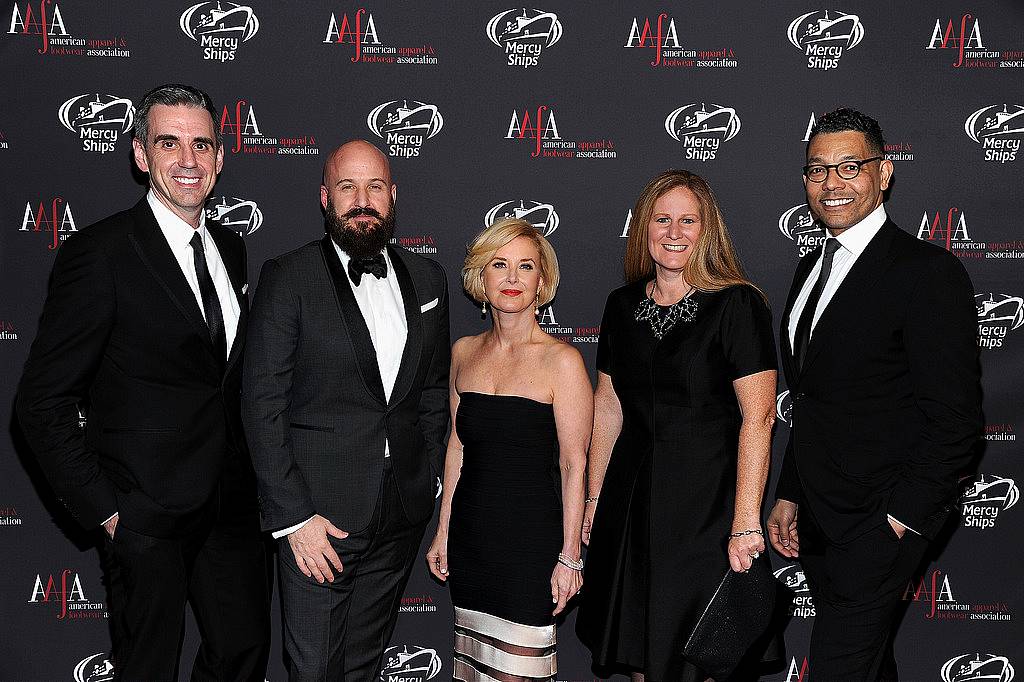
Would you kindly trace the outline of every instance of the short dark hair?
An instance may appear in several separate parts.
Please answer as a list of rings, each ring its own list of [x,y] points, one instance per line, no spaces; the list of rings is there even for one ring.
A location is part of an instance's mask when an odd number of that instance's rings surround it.
[[[145,94],[142,98],[137,108],[133,129],[133,138],[138,140],[145,146],[148,135],[148,115],[152,107],[159,104],[171,106],[181,105],[204,109],[210,114],[218,148],[222,143],[222,135],[217,125],[217,113],[211,98],[206,92],[192,86],[181,84],[171,83],[158,86]]]
[[[807,145],[809,150],[811,140],[817,135],[852,131],[861,132],[865,137],[871,151],[877,155],[883,155],[885,151],[885,141],[879,123],[873,118],[856,110],[844,107],[825,114],[815,123],[811,130]]]

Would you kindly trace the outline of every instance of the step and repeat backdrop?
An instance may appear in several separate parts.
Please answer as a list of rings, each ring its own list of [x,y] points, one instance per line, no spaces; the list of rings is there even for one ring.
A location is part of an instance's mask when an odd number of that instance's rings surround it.
[[[987,427],[976,469],[965,473],[960,515],[928,566],[905,590],[906,616],[895,645],[905,680],[1009,682],[1024,664],[1024,580],[1019,555],[1024,536],[1024,504],[1018,504],[1024,468],[1017,428],[1024,425],[1019,382],[1024,372],[1024,191],[1024,8],[1015,0],[870,2],[859,0],[632,2],[547,0],[535,9],[490,2],[220,2],[164,1],[0,0],[0,185],[0,420],[0,550],[1,678],[11,680],[97,682],[111,678],[104,585],[93,535],[81,531],[57,510],[19,436],[12,414],[15,387],[36,328],[54,256],[66,238],[104,216],[133,205],[145,189],[131,162],[130,130],[140,95],[161,82],[184,82],[202,87],[214,97],[225,142],[225,166],[206,213],[239,231],[247,242],[252,283],[263,261],[323,235],[318,189],[325,155],[346,139],[366,138],[389,154],[397,187],[398,244],[442,262],[450,274],[452,338],[484,329],[479,309],[460,294],[458,274],[468,240],[496,218],[521,215],[546,235],[558,253],[563,275],[558,297],[541,314],[544,329],[579,348],[592,368],[606,294],[622,283],[622,258],[633,201],[648,178],[667,168],[685,168],[705,176],[716,191],[744,265],[780,314],[797,260],[824,240],[805,206],[800,172],[809,128],[822,113],[842,105],[857,108],[879,119],[897,172],[887,211],[902,228],[961,257],[975,284]],[[424,564],[415,567],[379,680],[386,682],[451,679],[451,606],[445,587],[430,579]],[[796,594],[786,635],[787,658],[763,679],[791,682],[808,678],[807,642],[816,611],[799,566],[772,556],[777,574]],[[595,680],[588,653],[575,639],[571,612],[559,630],[559,680]],[[788,436],[789,394],[779,380],[776,455]],[[267,680],[286,680],[275,600],[275,642]],[[182,679],[186,678],[198,640],[193,626],[184,639]]]

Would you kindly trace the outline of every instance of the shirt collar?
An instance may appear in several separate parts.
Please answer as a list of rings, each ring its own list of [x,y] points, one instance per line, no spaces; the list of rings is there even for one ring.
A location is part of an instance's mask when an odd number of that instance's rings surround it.
[[[340,248],[333,238],[330,239],[331,243],[340,259],[342,267],[345,272],[348,272],[348,265],[351,257],[347,252]],[[384,256],[387,267],[387,273],[383,279],[387,280],[393,271],[393,267],[391,261],[387,248],[383,248],[381,252]]]
[[[836,238],[843,247],[858,257],[881,228],[887,218],[883,203],[878,206],[867,216],[858,223],[842,232]]]
[[[189,246],[192,239],[197,230],[176,215],[159,200],[151,188],[147,194],[147,200],[152,210],[163,235],[173,251],[177,252]],[[205,211],[201,211],[200,216],[200,224],[198,230],[205,245],[207,241],[208,232],[205,223]]]

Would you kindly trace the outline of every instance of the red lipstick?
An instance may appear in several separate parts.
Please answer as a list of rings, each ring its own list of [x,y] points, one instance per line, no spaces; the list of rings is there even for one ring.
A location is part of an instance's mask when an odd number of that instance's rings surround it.
[[[521,295],[523,291],[512,289],[506,289],[499,291],[504,295],[514,297]]]

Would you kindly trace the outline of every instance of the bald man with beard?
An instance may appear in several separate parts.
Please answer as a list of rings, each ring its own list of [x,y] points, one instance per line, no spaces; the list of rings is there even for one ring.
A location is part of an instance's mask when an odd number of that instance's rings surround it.
[[[321,189],[326,235],[264,264],[250,316],[243,394],[243,420],[258,480],[263,529],[277,538],[279,583],[284,617],[284,640],[292,681],[377,679],[383,651],[396,622],[400,598],[433,508],[448,422],[449,326],[446,275],[439,264],[389,243],[394,233],[396,192],[387,157],[368,142],[356,139],[335,149],[326,161]]]

